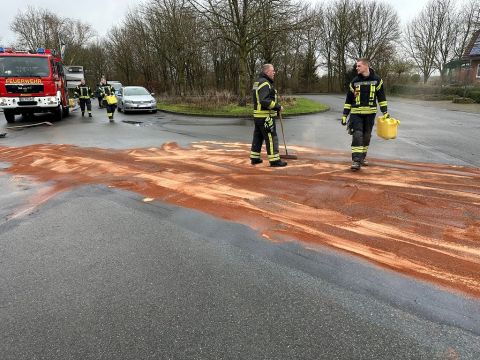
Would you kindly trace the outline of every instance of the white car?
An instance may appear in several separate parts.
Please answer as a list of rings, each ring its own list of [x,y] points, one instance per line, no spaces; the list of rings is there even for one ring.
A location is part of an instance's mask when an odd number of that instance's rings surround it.
[[[119,112],[123,111],[124,113],[136,111],[149,111],[155,113],[157,112],[157,101],[153,96],[154,94],[149,92],[144,87],[136,86],[125,86],[127,87],[122,87],[117,96],[118,101],[117,106]]]
[[[113,87],[115,91],[115,95],[117,95],[119,94],[121,89],[123,86],[119,81],[115,81],[111,80],[106,82]]]

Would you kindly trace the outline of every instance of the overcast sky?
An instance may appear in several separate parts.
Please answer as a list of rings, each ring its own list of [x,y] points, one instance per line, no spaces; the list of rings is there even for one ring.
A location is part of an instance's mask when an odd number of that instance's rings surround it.
[[[85,23],[91,24],[99,36],[104,36],[107,30],[121,21],[126,12],[139,4],[140,0],[81,0],[77,1],[65,0],[39,0],[35,1],[31,0],[3,0],[1,6],[0,12],[2,16],[0,23],[0,44],[7,46],[11,44],[15,39],[15,35],[11,32],[9,28],[16,14],[20,11],[25,11],[28,5],[30,5],[36,8],[49,9],[61,17],[66,17],[78,19]],[[378,0],[391,4],[398,13],[402,22],[405,23],[411,20],[415,15],[419,13],[428,0]],[[305,0],[312,3],[323,2],[320,0]],[[464,2],[464,0],[459,0],[456,2]]]

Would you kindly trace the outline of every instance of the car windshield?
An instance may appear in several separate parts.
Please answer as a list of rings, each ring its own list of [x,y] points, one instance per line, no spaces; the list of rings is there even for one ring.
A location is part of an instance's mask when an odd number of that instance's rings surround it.
[[[28,76],[33,77],[46,77],[50,75],[50,69],[49,65],[48,58],[44,57],[31,57],[21,56],[17,57],[7,56],[2,56],[0,59],[0,77],[24,77]]]
[[[125,88],[124,93],[125,96],[138,95],[148,95],[150,94],[145,88],[141,87],[137,87],[135,88]]]

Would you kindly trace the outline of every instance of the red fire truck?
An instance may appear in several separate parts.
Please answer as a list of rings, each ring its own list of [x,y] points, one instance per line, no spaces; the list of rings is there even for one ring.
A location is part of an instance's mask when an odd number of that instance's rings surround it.
[[[11,123],[15,121],[15,115],[20,114],[26,117],[35,113],[46,112],[52,112],[56,120],[60,120],[69,114],[69,106],[67,86],[61,57],[51,50],[40,48],[35,52],[31,51],[17,51],[13,49],[0,48],[0,107],[3,111],[7,122]]]

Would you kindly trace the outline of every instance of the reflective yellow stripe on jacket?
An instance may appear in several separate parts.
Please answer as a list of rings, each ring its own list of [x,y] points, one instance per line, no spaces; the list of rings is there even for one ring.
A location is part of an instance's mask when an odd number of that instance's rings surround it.
[[[375,107],[371,107],[365,106],[367,107],[352,107],[351,112],[353,114],[373,114],[377,112],[377,109],[375,105]]]
[[[256,84],[255,82],[254,86],[256,97],[256,101],[257,105],[253,112],[254,119],[255,118],[263,118],[268,116],[273,117],[277,115],[276,111],[262,109],[259,97],[259,90],[265,86],[268,86],[270,89],[270,85],[268,82],[264,82],[259,87],[257,82]],[[275,105],[277,99],[275,94],[275,101],[271,101],[269,107],[272,109]]]

